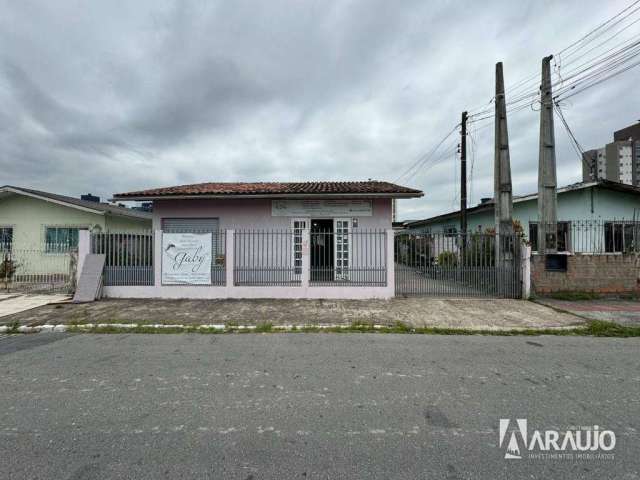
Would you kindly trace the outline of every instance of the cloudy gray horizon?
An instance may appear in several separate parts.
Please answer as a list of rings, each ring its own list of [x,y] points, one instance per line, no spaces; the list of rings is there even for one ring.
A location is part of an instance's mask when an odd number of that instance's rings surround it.
[[[394,180],[459,122],[461,111],[488,104],[493,95],[495,62],[503,61],[507,86],[539,70],[542,57],[561,49],[628,5],[629,1],[426,2],[361,1],[158,2],[1,1],[0,36],[0,182],[76,196],[90,192],[109,199],[113,193],[154,187],[214,181]],[[576,96],[563,105],[564,114],[582,146],[595,149],[612,140],[613,131],[639,121],[640,113],[630,94],[638,83],[638,70],[632,70]],[[416,219],[456,209],[460,201],[456,141],[452,136],[433,162],[401,183],[425,191],[425,198],[399,201],[399,218]],[[536,191],[539,119],[533,108],[508,116],[515,195]],[[493,128],[470,126],[470,205],[493,193]],[[560,124],[556,121],[558,184],[563,185],[581,180],[581,164]],[[637,24],[625,34],[638,35]]]

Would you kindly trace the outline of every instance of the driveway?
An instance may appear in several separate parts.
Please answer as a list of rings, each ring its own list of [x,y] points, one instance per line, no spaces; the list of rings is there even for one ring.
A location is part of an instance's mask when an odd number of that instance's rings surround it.
[[[534,337],[363,335],[73,335],[68,334],[17,335],[0,341],[2,368],[0,404],[0,479],[218,479],[263,480],[363,478],[370,479],[634,479],[640,469],[640,373],[640,338]],[[593,425],[615,432],[617,442],[611,459],[550,459],[525,457],[520,460],[505,460],[506,447],[499,445],[499,420],[525,418],[531,431]]]
[[[130,300],[111,299],[85,304],[67,304],[49,305],[0,319],[4,323],[15,321],[28,325],[115,322],[126,323],[205,324],[222,324],[237,325],[269,322],[275,325],[351,324],[355,322],[363,322],[390,325],[400,322],[416,327],[439,327],[481,329],[546,328],[565,327],[582,323],[585,319],[566,313],[560,313],[548,307],[529,301],[502,299],[435,299],[414,297],[385,300],[153,300]]]

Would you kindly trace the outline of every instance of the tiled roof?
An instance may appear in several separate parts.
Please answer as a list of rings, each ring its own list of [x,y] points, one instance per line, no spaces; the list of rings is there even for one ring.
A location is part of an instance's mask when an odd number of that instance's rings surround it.
[[[423,195],[422,191],[381,181],[363,181],[359,182],[269,182],[247,183],[205,183],[168,187],[115,194],[114,198],[123,200],[135,198],[140,199],[178,196],[182,197],[205,196],[261,196],[330,195],[356,195],[371,194],[376,196],[401,197],[418,197]]]
[[[640,195],[640,188],[635,186],[607,180],[599,180],[596,182],[578,182],[557,188],[557,194],[559,195],[573,191],[591,188],[599,188],[633,194]],[[457,210],[424,219],[405,222],[405,226],[411,228],[429,224],[433,222],[454,218],[459,218],[461,210]],[[495,201],[491,198],[486,201],[467,209],[467,214],[471,214],[479,212],[493,210]],[[532,194],[513,196],[513,203],[525,202],[537,199],[538,193],[530,193]]]
[[[141,219],[149,219],[153,218],[151,213],[106,203],[87,201],[72,197],[26,188],[7,185],[0,187],[0,192],[22,193],[67,204],[70,206],[80,207],[104,213]]]

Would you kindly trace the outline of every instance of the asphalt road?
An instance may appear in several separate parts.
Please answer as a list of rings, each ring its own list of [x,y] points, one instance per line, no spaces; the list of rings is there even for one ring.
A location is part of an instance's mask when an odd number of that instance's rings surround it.
[[[640,478],[640,339],[610,339],[543,337],[481,337],[366,334],[108,335],[72,335],[47,333],[0,338],[0,478],[5,479],[183,479],[313,479],[328,478],[400,479]],[[522,460],[504,460],[506,448],[499,446],[498,424],[501,418],[527,418],[529,430],[596,425],[615,432],[617,442],[611,459],[549,459],[527,457],[524,448]]]

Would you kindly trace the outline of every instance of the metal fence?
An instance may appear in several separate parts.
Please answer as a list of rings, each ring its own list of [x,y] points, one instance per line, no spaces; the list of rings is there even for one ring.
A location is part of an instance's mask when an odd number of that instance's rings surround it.
[[[37,249],[0,249],[0,289],[4,291],[13,291],[35,293],[48,293],[52,292],[71,293],[75,290],[75,282],[77,262],[77,251],[72,249],[64,252],[53,253],[43,246]]]
[[[394,246],[396,294],[401,295],[448,296],[463,297],[491,297],[520,298],[522,294],[522,283],[520,263],[522,239],[519,235],[503,235],[499,237],[489,233],[470,233],[466,235],[451,233],[398,232],[395,237]],[[497,242],[501,242],[502,257],[496,260]]]
[[[597,254],[636,254],[640,252],[640,220],[598,219],[596,220],[561,220],[554,224],[541,225],[533,220],[529,222],[528,239],[534,252],[538,251],[539,236],[544,233],[546,240],[547,248],[553,248],[561,252]]]
[[[296,253],[299,261],[303,240],[300,230],[239,230],[234,233],[234,285],[241,286],[293,286],[300,285],[302,280],[302,267],[300,262],[295,262]]]
[[[383,230],[365,230],[349,231],[348,228],[342,229],[339,222],[335,231],[310,231],[310,286],[385,286],[387,282],[387,232]]]
[[[152,231],[146,232],[105,232],[91,234],[91,253],[105,255],[104,279],[104,286],[135,286],[154,285],[154,271],[153,256],[154,244]]]

